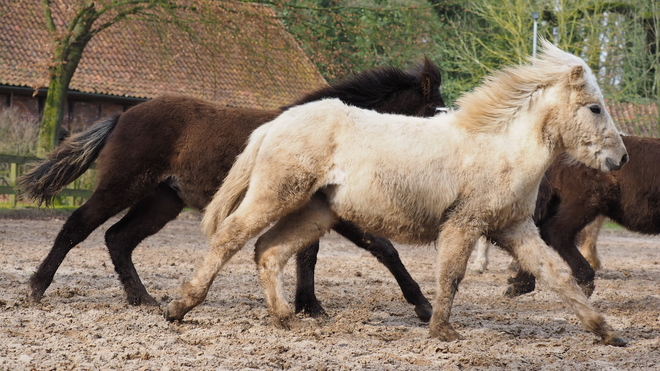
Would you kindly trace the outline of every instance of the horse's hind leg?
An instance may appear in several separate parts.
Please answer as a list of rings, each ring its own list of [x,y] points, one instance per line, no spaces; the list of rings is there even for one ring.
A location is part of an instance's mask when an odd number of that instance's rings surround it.
[[[417,315],[421,320],[426,322],[430,320],[433,310],[431,304],[423,294],[417,282],[412,278],[400,259],[398,252],[389,240],[364,232],[354,224],[343,220],[341,220],[332,227],[337,232],[358,246],[368,251],[377,258],[377,260],[387,267],[394,277],[399,285],[406,300],[411,304],[415,306],[415,311]]]
[[[184,206],[184,203],[173,189],[162,182],[153,192],[133,205],[126,215],[106,232],[105,239],[113,264],[126,293],[128,302],[132,305],[158,305],[157,301],[149,295],[146,289],[141,281],[132,261],[132,253],[138,244],[147,237],[156,233],[179,214]]]
[[[471,265],[471,270],[480,274],[482,274],[486,269],[489,263],[488,258],[488,253],[490,244],[484,236],[480,237],[475,246],[475,249],[477,254],[472,266]]]
[[[326,314],[323,308],[315,295],[315,269],[319,247],[319,240],[296,254],[296,274],[297,278],[295,300],[295,313],[301,312],[313,317],[318,317]]]
[[[601,263],[598,255],[596,243],[601,228],[605,220],[605,215],[599,215],[594,221],[589,224],[581,231],[579,240],[580,242],[580,252],[589,263],[594,270],[599,270],[601,267]]]
[[[549,247],[543,241],[538,235],[537,228],[530,220],[501,236],[496,237],[498,244],[512,253],[519,263],[522,269],[529,272],[535,276],[546,286],[557,293],[567,303],[572,307],[585,329],[601,337],[604,343],[611,345],[622,346],[626,344],[625,340],[618,336],[606,322],[604,318],[590,305],[587,298],[575,282],[573,278],[568,272],[566,263]]]
[[[55,240],[54,244],[46,258],[42,262],[35,273],[30,278],[29,283],[31,291],[30,295],[33,300],[38,301],[42,298],[45,291],[51,283],[57,270],[70,250],[88,237],[90,233],[110,218],[130,205],[130,201],[118,195],[113,195],[109,192],[97,189],[90,198],[67,219]]]
[[[312,242],[324,235],[337,220],[336,216],[330,209],[324,196],[316,195],[301,209],[287,215],[258,239],[256,245],[255,258],[264,288],[267,304],[277,326],[287,328],[289,319],[294,315],[287,303],[284,293],[283,277],[282,272],[286,263],[293,254],[308,246]]]
[[[289,194],[279,193],[290,197],[278,197],[278,188],[264,182],[249,188],[245,197],[237,209],[222,222],[210,240],[209,250],[202,264],[196,271],[193,279],[183,284],[181,291],[181,299],[171,301],[166,308],[165,317],[168,321],[182,320],[185,314],[204,301],[213,281],[220,270],[245,244],[248,240],[254,237],[271,223],[304,204],[307,194]]]

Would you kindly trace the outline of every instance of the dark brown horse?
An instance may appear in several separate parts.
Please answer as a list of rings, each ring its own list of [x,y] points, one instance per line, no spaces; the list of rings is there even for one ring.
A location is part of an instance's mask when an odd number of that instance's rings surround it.
[[[577,281],[589,295],[593,292],[595,274],[594,270],[580,252],[577,246],[579,234],[586,226],[600,216],[606,216],[629,230],[646,234],[660,234],[660,139],[631,136],[621,136],[631,159],[622,169],[606,174],[579,164],[568,162],[564,156],[553,163],[546,173],[540,188],[535,214],[535,221],[545,242],[556,250],[569,265]],[[507,296],[515,296],[533,291],[535,287],[535,276],[520,270],[517,275],[510,279],[511,286],[507,289]]]
[[[134,249],[145,238],[156,233],[177,216],[185,206],[201,210],[208,204],[254,129],[278,116],[282,111],[222,107],[202,100],[177,96],[163,96],[138,105],[117,116],[105,119],[89,129],[66,140],[41,163],[19,180],[19,190],[28,198],[48,202],[60,190],[79,176],[97,159],[97,186],[92,196],[68,218],[58,235],[50,252],[30,280],[31,298],[40,300],[68,252],[108,219],[128,207],[128,212],[105,233],[105,240],[116,271],[131,304],[159,304],[147,292],[136,271],[131,256]],[[440,71],[428,58],[424,62],[415,72],[408,73],[394,68],[384,68],[368,71],[312,93],[295,102],[292,106],[324,98],[338,98],[349,104],[382,112],[431,117],[444,104],[440,92]],[[388,240],[364,233],[350,223],[340,221],[333,229],[357,245],[368,250],[391,271],[399,284],[407,301],[415,306],[415,311],[422,320],[429,320],[432,311],[431,306],[401,262],[397,252]],[[298,284],[295,309],[315,316],[324,312],[314,293],[314,268],[318,246],[318,242],[298,258]]]

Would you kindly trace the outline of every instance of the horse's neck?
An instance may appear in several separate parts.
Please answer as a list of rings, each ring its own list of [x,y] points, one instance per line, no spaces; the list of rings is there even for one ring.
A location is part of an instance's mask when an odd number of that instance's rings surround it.
[[[560,152],[557,147],[558,140],[545,132],[545,126],[543,120],[539,115],[535,115],[528,113],[522,113],[512,121],[506,130],[504,137],[509,157],[517,163],[516,170],[528,174],[531,181],[535,182],[540,179],[545,171]]]

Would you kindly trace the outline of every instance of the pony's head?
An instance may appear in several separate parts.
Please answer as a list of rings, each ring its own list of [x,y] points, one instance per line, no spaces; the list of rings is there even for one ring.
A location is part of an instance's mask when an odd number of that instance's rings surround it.
[[[542,52],[538,59],[533,60],[533,68],[542,71],[556,71],[560,74],[554,86],[548,86],[549,92],[556,92],[557,96],[556,109],[559,114],[548,120],[547,125],[555,125],[564,151],[576,160],[589,166],[606,172],[620,169],[628,160],[628,155],[622,140],[605,105],[604,99],[595,76],[585,62],[581,58],[561,50],[546,40],[541,40]]]
[[[605,171],[617,170],[627,161],[628,157],[620,136],[606,108],[603,97],[594,75],[584,61],[576,56],[561,50],[546,40],[541,40],[542,50],[538,58],[531,59],[531,64],[507,68],[486,79],[484,84],[457,100],[460,109],[455,112],[459,123],[468,130],[482,132],[507,130],[514,121],[528,124],[528,120],[535,120],[541,123],[540,131],[544,141],[549,141],[550,146],[559,151],[565,151],[576,160],[592,167]]]
[[[348,104],[367,109],[372,109],[382,113],[394,113],[412,116],[427,117],[434,116],[437,112],[437,108],[445,105],[440,91],[441,79],[440,69],[429,58],[425,58],[422,64],[413,70],[407,72],[393,67],[383,67],[365,71],[308,94],[292,104],[281,108],[286,109],[291,107],[326,98],[338,98]]]

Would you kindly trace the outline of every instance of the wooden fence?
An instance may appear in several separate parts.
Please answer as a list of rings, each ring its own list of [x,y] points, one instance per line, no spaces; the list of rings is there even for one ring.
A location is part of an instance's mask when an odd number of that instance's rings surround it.
[[[21,174],[23,170],[23,165],[41,160],[39,158],[27,156],[19,156],[0,154],[0,166],[2,166],[2,170],[0,173],[0,195],[4,195],[8,196],[8,206],[12,208],[16,207],[17,203],[16,191],[15,188],[17,179]],[[92,193],[90,181],[75,181],[61,191],[57,196],[65,198],[65,203],[73,206],[85,199],[89,198]],[[91,168],[88,172],[94,172]],[[92,178],[95,174],[91,174]]]

